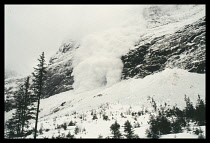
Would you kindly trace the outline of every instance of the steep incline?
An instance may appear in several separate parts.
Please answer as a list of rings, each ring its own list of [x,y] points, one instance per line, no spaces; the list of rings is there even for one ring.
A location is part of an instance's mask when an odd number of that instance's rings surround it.
[[[74,81],[72,76],[71,75],[73,69],[72,64],[73,57],[72,55],[74,52],[78,47],[78,46],[75,41],[69,40],[64,42],[63,42],[59,49],[55,55],[51,57],[47,70],[47,78],[44,90],[44,97],[48,97],[53,95],[56,94],[73,89],[72,86],[72,85]]]
[[[174,33],[161,36],[155,38],[151,40],[146,40],[143,42],[147,41],[146,44],[140,44],[136,49],[132,50],[126,55],[121,58],[124,64],[122,79],[126,79],[128,77],[144,77],[151,74],[155,72],[159,72],[168,67],[176,67],[187,70],[191,72],[201,73],[205,73],[205,65],[206,45],[205,41],[206,27],[205,16],[194,23],[185,26],[180,29]]]
[[[104,88],[99,88],[94,90],[88,91],[81,93],[76,93],[72,90],[61,93],[41,100],[40,113],[40,120],[51,119],[57,116],[63,116],[69,113],[76,111],[81,113],[92,109],[96,109],[100,106],[107,103],[116,104],[120,104],[124,106],[128,106],[130,105],[135,106],[139,108],[144,107],[151,108],[151,105],[148,100],[149,98],[153,97],[157,104],[162,104],[166,103],[171,106],[177,104],[177,106],[181,108],[185,107],[184,96],[185,94],[190,97],[191,101],[195,104],[199,93],[202,99],[205,99],[205,74],[190,73],[185,70],[181,69],[165,69],[165,70],[146,77],[142,79],[141,78],[135,79],[132,78],[127,80],[122,81],[110,87]],[[6,120],[11,117],[12,110],[6,114]]]

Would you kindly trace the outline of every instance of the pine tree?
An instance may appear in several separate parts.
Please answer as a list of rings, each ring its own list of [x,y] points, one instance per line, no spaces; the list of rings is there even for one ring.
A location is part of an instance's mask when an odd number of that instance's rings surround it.
[[[186,103],[185,111],[185,115],[186,119],[190,120],[188,119],[194,119],[194,116],[195,110],[193,106],[192,101],[191,103],[189,96],[187,99],[186,94],[184,99]]]
[[[24,90],[24,85],[20,85],[19,88],[20,89],[16,92],[14,97],[15,97],[16,108],[16,112],[14,113],[13,114],[13,119],[15,120],[13,120],[16,125],[16,136],[19,137],[23,135],[21,135],[22,131],[21,133],[22,126],[21,122],[23,119],[23,106],[24,102],[23,104]]]
[[[19,90],[14,93],[14,98],[16,105],[16,109],[14,113],[13,112],[12,117],[11,119],[7,121],[6,126],[9,131],[9,132],[8,136],[13,138],[14,137],[20,137],[21,135],[21,127],[22,129],[21,124],[22,126],[21,122],[23,117],[23,109],[22,111],[23,104],[23,100],[24,92],[23,85],[19,85]]]
[[[16,132],[15,134],[16,128],[17,127],[15,121],[14,123],[14,118],[12,118],[10,119],[6,122],[6,128],[7,130],[6,135],[8,138],[12,138],[16,137]]]
[[[134,136],[134,131],[132,126],[130,122],[127,120],[124,124],[124,132],[126,133],[125,136],[129,139],[133,138]]]
[[[204,102],[200,97],[200,95],[198,95],[198,97],[196,107],[195,118],[198,125],[201,126],[205,125],[205,116],[206,112],[205,107],[206,109]]]
[[[116,139],[120,139],[120,138],[122,135],[119,130],[120,128],[120,126],[117,122],[116,120],[115,123],[110,126],[110,129],[113,135],[114,135],[113,138]]]
[[[37,68],[34,68],[35,70],[32,74],[34,78],[33,79],[33,89],[34,93],[37,97],[38,102],[37,105],[36,117],[35,122],[35,128],[34,139],[36,139],[37,128],[38,118],[39,113],[40,99],[42,95],[42,92],[44,91],[42,91],[44,83],[44,79],[46,72],[44,52],[42,52],[42,56],[41,54],[40,59],[38,59],[39,63],[37,66]]]
[[[25,127],[28,128],[28,126],[29,120],[34,118],[34,108],[31,104],[30,100],[31,96],[30,97],[31,93],[29,90],[29,78],[28,76],[25,82],[25,83],[19,86],[19,90],[15,92],[14,98],[15,100],[16,105],[16,109],[14,113],[13,114],[12,118],[6,123],[6,127],[8,128],[9,132],[8,136],[15,137],[23,137],[25,133]]]
[[[26,81],[25,79],[24,88],[23,104],[22,107],[23,105],[22,110],[22,117],[23,115],[22,122],[22,134],[24,134],[24,127],[28,128],[28,124],[30,119],[34,119],[35,113],[35,108],[36,110],[34,103],[37,100],[31,99],[34,98],[34,94],[33,96],[30,90],[29,77],[27,77]]]

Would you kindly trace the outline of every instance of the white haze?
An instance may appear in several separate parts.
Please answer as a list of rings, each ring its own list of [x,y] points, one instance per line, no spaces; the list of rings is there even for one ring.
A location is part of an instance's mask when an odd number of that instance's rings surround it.
[[[113,28],[113,29],[117,28],[121,29],[124,22],[124,26],[132,22],[127,19],[133,16],[133,25],[140,18],[136,15],[140,14],[141,9],[142,5],[5,5],[5,65],[6,71],[12,70],[17,72],[17,73],[25,76],[29,74],[33,71],[33,67],[37,65],[37,59],[43,50],[46,56],[46,62],[57,51],[63,40],[70,39],[76,40],[79,44],[83,38],[90,34],[97,33]],[[124,38],[118,38],[119,35],[124,35],[121,30],[116,30],[117,32],[109,34],[106,36],[112,35],[113,40],[115,33],[115,41],[110,41],[107,43],[102,42],[100,45],[111,43],[111,45],[119,46],[118,49],[113,49],[113,52],[117,52],[114,50],[124,50],[116,43],[116,39],[121,40]],[[104,41],[104,37],[98,34],[102,39],[100,40]],[[92,45],[94,49],[97,45]],[[89,41],[86,45],[91,44]],[[124,30],[125,34],[127,30]],[[129,21],[127,23],[124,21]],[[106,34],[101,34],[105,36]],[[127,34],[131,34],[131,32]]]
[[[103,86],[103,85],[110,86],[120,81],[123,64],[121,60],[121,56],[129,51],[129,48],[132,48],[139,39],[140,35],[146,30],[146,23],[143,17],[143,5],[141,8],[140,6],[133,9],[133,11],[128,14],[124,15],[123,21],[118,23],[117,27],[94,33],[87,36],[81,41],[81,45],[79,49],[75,52],[73,64],[74,68],[73,72],[74,78],[74,82],[73,86],[76,92],[81,92]]]

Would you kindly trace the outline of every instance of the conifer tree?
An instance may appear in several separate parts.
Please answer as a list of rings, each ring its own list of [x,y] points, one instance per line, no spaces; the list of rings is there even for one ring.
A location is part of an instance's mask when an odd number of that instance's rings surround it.
[[[124,124],[124,132],[126,133],[125,136],[129,139],[133,138],[134,134],[134,131],[132,126],[130,122],[127,120]]]
[[[36,116],[35,123],[35,128],[34,139],[36,139],[37,128],[38,120],[39,111],[40,101],[41,96],[43,96],[42,93],[44,91],[42,91],[44,83],[44,78],[46,73],[46,69],[45,62],[44,52],[42,52],[41,56],[40,54],[40,59],[38,59],[39,63],[37,66],[37,68],[34,68],[35,70],[32,74],[34,78],[33,79],[33,89],[34,93],[37,97],[37,103],[38,101],[37,106]]]
[[[8,138],[12,138],[16,137],[15,130],[16,132],[16,126],[17,128],[15,121],[14,123],[14,118],[9,119],[6,123],[6,128],[7,129],[6,132],[7,130],[6,135]]]
[[[34,118],[34,113],[35,109],[31,103],[30,101],[31,95],[31,93],[29,89],[29,77],[26,78],[25,83],[19,86],[19,90],[15,92],[15,93],[14,97],[16,105],[16,109],[14,113],[13,114],[12,118],[6,123],[6,127],[7,127],[9,131],[8,134],[9,137],[23,137],[25,132],[25,127],[28,128],[28,126],[29,120]]]
[[[205,107],[206,109],[204,101],[200,98],[200,95],[198,95],[198,97],[196,107],[195,118],[199,126],[201,126],[205,125],[205,118],[206,111]]]
[[[26,81],[25,79],[24,88],[23,104],[22,107],[22,123],[21,121],[22,125],[22,134],[24,134],[24,127],[28,128],[28,124],[30,119],[34,119],[35,117],[35,108],[36,110],[34,103],[37,100],[31,99],[34,98],[34,94],[33,96],[30,90],[29,77],[27,77]]]
[[[194,119],[195,108],[193,106],[192,101],[191,103],[189,96],[187,99],[186,94],[184,99],[186,103],[185,111],[185,115],[186,119],[190,120],[188,119]]]
[[[20,85],[19,88],[19,89],[15,94],[16,111],[17,112],[13,113],[13,119],[14,119],[13,121],[16,125],[16,136],[19,137],[20,137],[22,132],[21,131],[22,127],[20,126],[22,126],[21,122],[23,118],[23,103],[24,89],[24,85]]]
[[[110,126],[110,129],[113,135],[114,135],[113,138],[116,139],[120,139],[121,135],[122,136],[119,130],[120,128],[120,126],[117,122],[116,120],[115,123]]]

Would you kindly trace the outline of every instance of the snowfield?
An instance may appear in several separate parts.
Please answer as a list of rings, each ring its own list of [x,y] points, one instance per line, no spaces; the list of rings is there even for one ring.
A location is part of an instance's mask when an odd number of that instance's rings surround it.
[[[73,135],[75,126],[68,126],[67,130],[61,129],[55,129],[57,125],[62,125],[65,121],[67,124],[71,121],[77,122],[76,124],[80,129],[85,131],[81,132],[74,137],[79,138],[97,138],[100,134],[103,138],[111,136],[110,126],[114,123],[115,119],[122,126],[125,122],[127,120],[134,124],[137,122],[140,123],[140,127],[135,129],[135,134],[138,134],[140,138],[146,138],[145,131],[149,126],[147,122],[149,118],[149,114],[138,116],[137,121],[131,116],[130,112],[147,111],[145,110],[152,111],[152,107],[148,100],[153,97],[157,104],[162,104],[167,103],[167,105],[172,106],[176,104],[179,108],[185,107],[184,96],[185,94],[190,97],[195,106],[198,94],[205,100],[205,74],[191,73],[185,70],[179,69],[166,69],[164,71],[150,75],[142,79],[130,79],[122,81],[110,87],[104,87],[80,93],[76,93],[73,91],[69,91],[58,94],[45,99],[41,99],[39,118],[38,129],[43,125],[43,129],[51,129],[47,132],[43,132],[43,134],[38,136],[38,138],[49,137],[47,138],[55,137],[64,133],[66,134],[70,131]],[[196,138],[199,136],[192,133],[182,132],[184,133],[164,135],[160,138]],[[12,111],[6,113],[5,117],[7,121],[11,116]],[[91,113],[96,113],[98,119],[93,121]],[[106,121],[102,118],[102,114],[106,114],[110,120]],[[34,121],[31,121],[31,127],[34,127]],[[31,135],[26,138],[33,138],[33,136]],[[125,115],[125,118],[121,116],[121,114]],[[123,132],[123,127],[119,130]],[[205,131],[205,128],[201,128]]]

